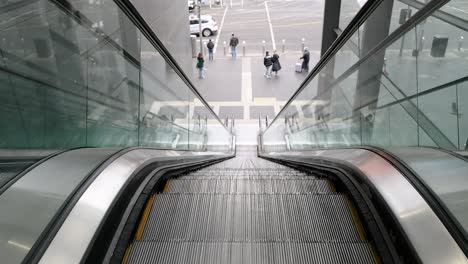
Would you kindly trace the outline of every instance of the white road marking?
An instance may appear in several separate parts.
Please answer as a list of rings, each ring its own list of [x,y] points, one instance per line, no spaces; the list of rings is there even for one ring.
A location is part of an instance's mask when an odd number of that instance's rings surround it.
[[[276,50],[276,43],[275,41],[273,29],[270,16],[268,6],[267,1],[263,2],[265,3],[265,7],[270,30],[272,42],[273,50]]]
[[[244,109],[244,114],[243,112],[244,119],[249,119],[250,117],[250,109],[249,105],[252,101],[253,92],[252,87],[252,81],[251,62],[251,58],[249,57],[244,57],[246,58],[242,58],[242,77],[241,98]]]
[[[215,42],[214,50],[213,52],[215,55],[217,50],[220,34],[221,36],[221,33],[224,23],[228,8],[227,6],[226,6],[223,17],[221,21],[221,23],[219,27]]]

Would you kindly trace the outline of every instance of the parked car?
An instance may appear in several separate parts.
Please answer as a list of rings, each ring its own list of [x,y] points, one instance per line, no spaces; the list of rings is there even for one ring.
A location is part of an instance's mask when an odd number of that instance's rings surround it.
[[[205,38],[212,35],[218,31],[218,28],[216,20],[210,15],[203,15],[201,16],[202,24],[202,34]],[[199,35],[200,31],[199,29],[199,25],[198,16],[191,16],[189,17],[190,23],[190,33],[193,34]]]

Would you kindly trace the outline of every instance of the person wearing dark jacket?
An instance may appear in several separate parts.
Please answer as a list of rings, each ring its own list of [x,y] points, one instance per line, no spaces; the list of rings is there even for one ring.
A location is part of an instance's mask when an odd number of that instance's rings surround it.
[[[275,50],[273,55],[272,58],[272,63],[273,63],[272,67],[272,71],[275,72],[276,75],[278,75],[278,71],[281,70],[281,65],[279,61],[279,56],[276,52],[276,50]]]
[[[208,51],[209,55],[209,60],[212,61],[213,61],[213,56],[214,44],[211,39],[210,39],[208,43],[207,44]]]
[[[236,52],[236,48],[239,43],[239,39],[233,34],[235,33],[232,33],[232,37],[231,37],[229,45],[230,45],[231,49],[232,58],[236,58],[237,54]]]
[[[309,52],[307,47],[305,47],[304,49],[303,56],[299,59],[303,59],[302,66],[302,70],[308,72],[309,68],[310,52]]]
[[[268,51],[266,51],[266,54],[264,58],[264,65],[266,68],[266,73],[264,75],[267,79],[271,79],[271,74],[273,62],[272,61],[272,56],[270,56]]]
[[[198,69],[199,73],[199,77],[200,79],[204,79],[204,59],[202,53],[199,53],[197,58],[197,62],[196,67]]]

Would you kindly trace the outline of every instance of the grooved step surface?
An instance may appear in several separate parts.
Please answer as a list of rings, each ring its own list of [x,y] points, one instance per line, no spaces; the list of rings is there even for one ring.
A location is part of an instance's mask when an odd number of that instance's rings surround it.
[[[256,241],[358,241],[359,237],[346,203],[344,196],[340,195],[244,195],[200,194],[161,194],[156,196],[142,239],[147,240],[172,241],[220,241],[233,242]]]
[[[371,247],[366,243],[361,242],[351,243],[297,243],[277,242],[255,243],[220,243],[198,242],[162,242],[138,241],[133,244],[132,251],[128,263],[138,263],[142,264],[157,263],[186,264],[190,263],[217,264],[268,264],[273,263],[278,264],[297,263],[340,264],[338,263],[361,264],[368,264],[377,263],[373,257]]]
[[[245,147],[237,151],[237,157],[172,179],[164,193],[156,195],[141,238],[133,243],[129,256],[128,263],[196,263],[201,264],[218,263],[227,264],[300,263],[354,263],[359,264],[378,263],[371,246],[358,231],[345,196],[335,192],[328,181],[311,174],[291,169],[256,157],[255,148]]]
[[[280,180],[285,179],[317,179],[315,176],[306,174],[306,173],[294,171],[288,170],[290,171],[262,170],[228,170],[218,169],[216,170],[209,170],[193,172],[188,175],[184,175],[181,179],[218,180],[239,180],[243,179],[250,180],[272,180],[276,179]]]
[[[325,180],[297,180],[293,179],[283,180],[247,180],[243,179],[239,180],[192,180],[181,178],[182,179],[171,180],[171,181],[168,191],[170,193],[203,193],[226,194],[298,194],[310,193],[317,194],[322,194],[331,193],[330,184]]]

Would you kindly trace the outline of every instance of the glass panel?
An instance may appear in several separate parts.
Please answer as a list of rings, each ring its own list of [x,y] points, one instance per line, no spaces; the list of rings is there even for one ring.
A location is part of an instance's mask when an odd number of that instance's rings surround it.
[[[375,27],[371,23],[382,10],[380,6],[360,28],[361,35],[356,31],[349,41],[329,62],[297,98],[277,119],[272,127],[264,133],[264,143],[272,149],[271,145],[278,144],[278,149],[295,150],[359,145],[392,146],[433,146],[449,149],[464,149],[468,138],[466,124],[468,118],[464,114],[466,98],[466,56],[456,45],[456,36],[461,34],[460,29],[431,16],[414,27],[382,50],[373,54],[364,61],[359,61],[359,56],[372,49],[384,39],[377,40],[375,35],[365,38],[365,32],[375,32]],[[388,30],[395,31],[399,21],[392,15]],[[392,14],[404,7],[399,2],[392,6]],[[431,45],[425,44],[425,39],[431,39]],[[272,135],[283,132],[284,136]]]
[[[197,103],[192,92],[173,69],[131,22],[113,1],[83,1],[72,1],[69,7],[59,7],[49,2],[33,1],[12,11],[0,14],[0,108],[0,122],[9,125],[0,131],[0,148],[47,149],[60,149],[87,146],[148,146],[169,149],[194,150],[206,150],[206,126],[209,119],[219,123],[214,117],[193,117],[195,103],[199,109],[207,107]],[[227,143],[232,142],[225,137]],[[220,129],[226,129],[218,124]]]

